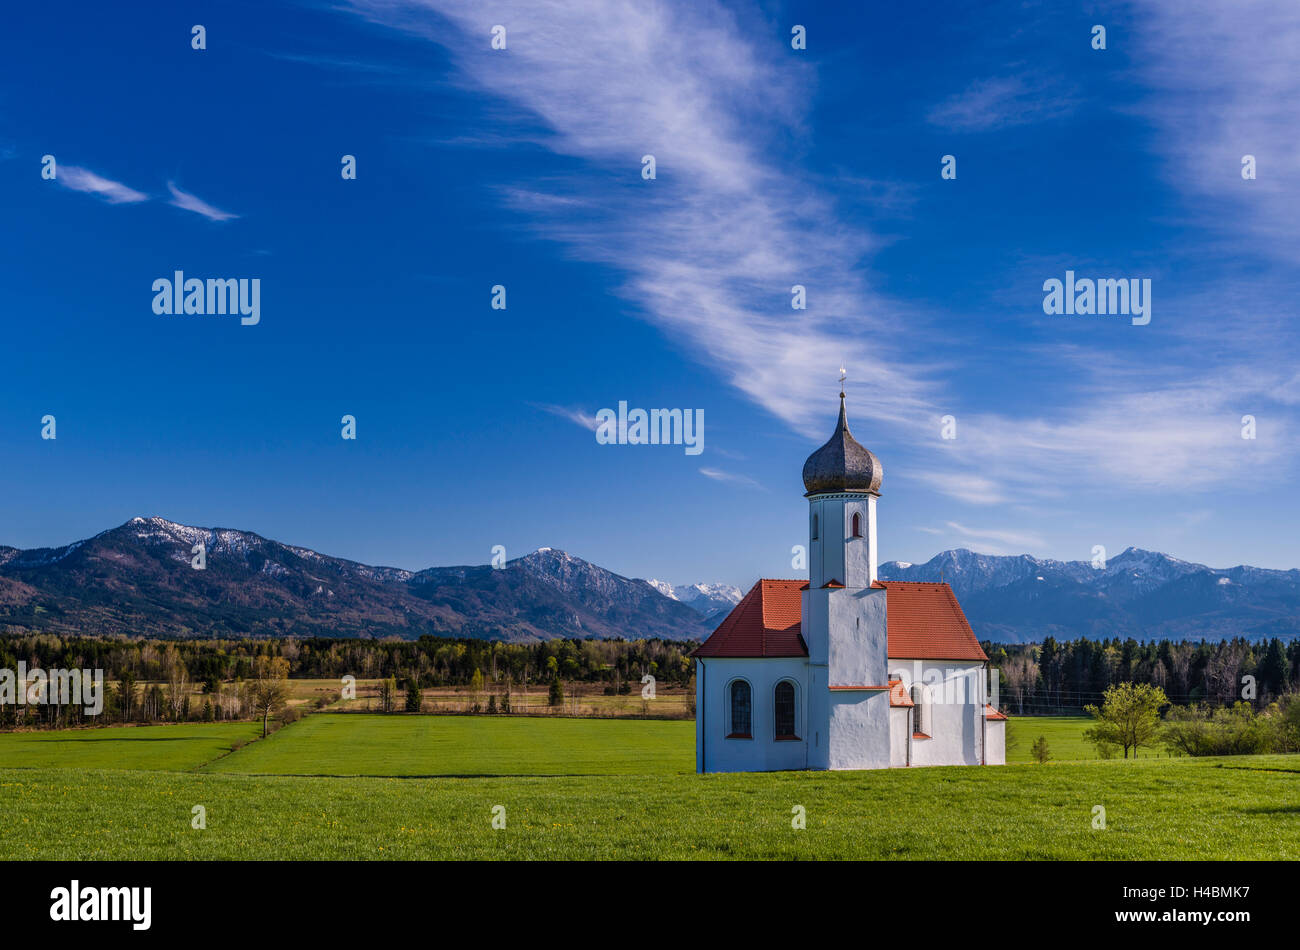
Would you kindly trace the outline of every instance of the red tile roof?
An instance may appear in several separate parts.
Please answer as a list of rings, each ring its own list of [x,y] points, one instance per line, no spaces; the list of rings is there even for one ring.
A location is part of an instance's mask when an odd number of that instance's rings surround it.
[[[801,620],[801,591],[808,586],[805,581],[764,579],[757,582],[714,632],[692,655],[702,657],[806,657],[808,652],[800,632]]]
[[[913,707],[914,703],[910,698],[907,690],[902,681],[900,680],[891,682],[890,691],[890,703],[891,707]]]
[[[991,721],[1006,721],[1008,717],[999,712],[990,705],[986,703],[985,710],[985,719]]]
[[[944,583],[875,582],[886,590],[887,650],[889,658],[988,661],[948,584]],[[801,592],[809,587],[805,581],[764,579],[757,582],[708,639],[691,655],[699,657],[796,657],[809,655],[801,631]]]
[[[883,582],[888,595],[886,600],[888,654],[890,658],[987,661],[987,657],[980,646],[951,588],[945,583],[890,582]]]

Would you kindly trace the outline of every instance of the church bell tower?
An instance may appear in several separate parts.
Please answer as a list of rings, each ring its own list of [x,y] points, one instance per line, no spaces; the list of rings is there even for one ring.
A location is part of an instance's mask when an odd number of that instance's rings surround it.
[[[831,438],[806,460],[802,474],[809,507],[809,582],[801,607],[801,628],[808,651],[810,717],[825,727],[814,731],[809,750],[810,768],[860,768],[889,757],[888,689],[887,590],[877,583],[878,556],[876,514],[883,470],[876,456],[856,441],[849,430],[843,389],[838,420]]]
[[[838,424],[830,440],[807,459],[803,469],[803,479],[809,504],[809,548],[810,587],[815,590],[831,583],[852,589],[870,588],[877,579],[878,556],[876,522],[876,506],[882,479],[882,467],[875,455],[856,441],[848,429],[844,394],[841,390]]]

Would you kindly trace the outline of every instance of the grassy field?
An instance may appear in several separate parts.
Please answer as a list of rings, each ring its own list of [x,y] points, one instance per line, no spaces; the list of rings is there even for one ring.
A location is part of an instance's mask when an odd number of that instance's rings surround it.
[[[1007,763],[1028,763],[1032,761],[1031,745],[1041,735],[1047,739],[1052,761],[1066,762],[1099,759],[1094,746],[1083,738],[1084,731],[1090,727],[1091,717],[1051,716],[1013,717],[1009,719],[1006,730],[1007,738]]]
[[[1092,726],[1092,718],[1085,716],[1043,716],[1039,717],[1012,717],[1007,724],[1007,763],[1032,763],[1031,746],[1040,735],[1047,739],[1052,762],[1074,762],[1100,759],[1095,746],[1084,738],[1084,732]],[[1138,758],[1168,758],[1168,752],[1161,746],[1138,749]]]
[[[694,722],[449,716],[389,716],[360,714],[315,715],[207,766],[207,771],[248,774],[407,777],[657,774],[694,772]]]
[[[652,721],[527,720],[320,714],[201,766],[193,730],[216,756],[241,736],[224,725],[102,730],[112,744],[177,729],[176,752],[133,753],[130,767],[103,768],[109,748],[38,741],[58,733],[0,737],[0,858],[83,859],[296,858],[300,859],[559,858],[1045,859],[1300,858],[1300,756],[1099,761],[992,768],[940,768],[844,773],[694,775],[690,724]],[[207,829],[191,829],[192,806],[206,808]],[[791,809],[806,808],[806,830],[791,829]],[[506,829],[492,830],[492,808],[505,807]],[[1096,805],[1106,808],[1106,830],[1092,829]],[[397,775],[464,775],[470,778],[422,778]]]
[[[261,734],[260,723],[236,722],[147,726],[131,726],[51,731],[0,733],[0,768],[71,767],[81,769],[171,770],[179,771],[197,768],[229,752],[236,742],[252,740]]]

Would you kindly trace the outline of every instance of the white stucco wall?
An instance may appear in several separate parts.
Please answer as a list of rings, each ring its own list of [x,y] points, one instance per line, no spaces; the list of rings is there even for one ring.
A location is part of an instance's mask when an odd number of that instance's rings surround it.
[[[888,690],[828,690],[828,667],[814,665],[803,659],[717,658],[697,660],[697,769],[710,772],[810,769],[863,769],[920,766],[1005,764],[1005,722],[985,722],[983,715],[983,663],[921,661],[919,676],[930,692],[930,738],[912,738],[912,709],[890,706]],[[727,739],[731,682],[739,677],[751,683],[752,706],[751,739]],[[785,678],[795,683],[797,741],[775,740],[775,685]],[[890,659],[888,671],[903,678],[908,691],[918,668],[916,661]]]
[[[877,577],[878,550],[876,524],[876,495],[864,493],[821,494],[809,499],[809,555],[810,583],[813,588],[819,588],[833,579],[848,587],[868,587]],[[860,514],[861,537],[854,538],[850,532],[853,513]],[[811,537],[814,516],[818,523],[818,537]]]
[[[697,658],[697,709],[696,714],[697,770],[709,772],[790,770],[808,768],[809,729],[816,728],[808,713],[808,662],[802,658]],[[728,739],[730,684],[736,678],[746,679],[752,688],[751,739]],[[799,740],[775,740],[775,687],[783,678],[795,684],[796,730]]]
[[[889,714],[890,724],[890,765],[897,768],[906,767],[908,763],[908,744],[911,738],[911,710],[907,707],[891,707]]]
[[[1005,765],[1005,730],[1006,722],[1001,720],[986,721],[986,743],[985,764],[990,765]]]
[[[810,599],[819,595],[826,598],[829,624],[835,635],[828,637],[828,672],[831,685],[884,685],[887,681],[887,631],[886,590],[879,588],[846,589],[808,592]]]
[[[829,706],[829,769],[863,769],[886,768],[891,765],[890,707],[888,690],[867,691],[839,691],[830,693]]]
[[[810,661],[807,666],[809,689],[807,704],[809,719],[809,726],[805,738],[807,742],[807,768],[824,770],[830,768],[830,743],[828,730],[830,694],[827,687],[829,681],[826,664],[815,664]]]
[[[984,664],[980,662],[931,660],[919,661],[907,659],[889,658],[889,673],[902,677],[910,696],[912,684],[918,681],[926,685],[930,695],[930,738],[914,738],[912,744],[912,765],[977,765],[981,763],[983,748]]]

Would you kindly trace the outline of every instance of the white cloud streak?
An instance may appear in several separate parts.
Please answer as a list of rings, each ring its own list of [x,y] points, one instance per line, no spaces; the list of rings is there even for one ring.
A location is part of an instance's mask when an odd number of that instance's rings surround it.
[[[598,429],[599,423],[595,416],[580,409],[548,404],[539,404],[535,407],[546,412],[569,421],[594,433]]]
[[[199,214],[211,220],[218,221],[234,220],[240,216],[216,208],[195,196],[181,190],[169,181],[167,186],[172,195],[173,200],[169,203],[173,206]]]
[[[446,44],[469,85],[521,106],[550,129],[540,144],[579,161],[583,206],[566,215],[573,199],[551,181],[552,199],[542,198],[538,184],[507,190],[507,200],[540,216],[540,229],[583,259],[610,264],[626,277],[623,290],[655,324],[765,408],[811,437],[824,436],[838,369],[843,362],[864,394],[855,400],[860,412],[879,418],[905,418],[923,410],[930,384],[889,342],[902,326],[900,309],[873,293],[861,262],[875,240],[839,221],[832,197],[779,157],[781,139],[797,132],[810,78],[801,65],[761,56],[728,11],[716,4],[647,4],[628,1],[504,3],[486,15],[479,4],[462,0],[356,0],[352,6],[370,18]],[[508,26],[508,50],[489,50],[490,27],[497,22]],[[641,180],[641,158],[650,153],[657,159],[657,181]],[[808,287],[808,310],[791,309],[791,286]],[[597,21],[607,41],[574,43]]]
[[[762,489],[763,487],[760,483],[750,477],[725,471],[720,469],[708,467],[699,468],[700,473],[711,480],[742,485],[754,488]]]
[[[466,86],[511,104],[539,121],[518,134],[578,163],[571,180],[502,186],[503,200],[538,220],[538,231],[585,260],[608,264],[624,276],[623,291],[656,326],[761,406],[812,439],[825,438],[837,367],[848,365],[853,418],[903,434],[916,449],[915,467],[934,488],[964,502],[996,502],[1113,489],[1200,490],[1266,474],[1287,459],[1285,416],[1271,419],[1275,440],[1242,441],[1236,421],[1253,407],[1272,405],[1269,387],[1284,382],[1242,369],[1202,368],[1156,382],[1135,360],[1122,372],[1071,382],[1067,407],[959,414],[961,437],[948,445],[917,438],[952,402],[927,358],[922,317],[878,293],[864,264],[879,240],[840,217],[833,193],[784,157],[787,140],[799,140],[813,76],[778,53],[780,44],[750,42],[735,15],[714,2],[642,4],[628,0],[500,3],[487,13],[472,0],[352,0],[361,15],[447,46]],[[1296,79],[1292,17],[1278,15],[1282,38],[1264,43],[1259,64],[1250,49],[1259,24],[1243,27],[1235,4],[1215,14],[1206,0],[1206,19],[1186,15],[1167,45],[1189,30],[1201,37],[1190,48],[1208,47],[1229,34],[1200,81],[1196,55],[1155,61],[1153,83],[1199,82],[1222,108],[1242,108],[1268,130],[1264,148],[1245,145],[1247,128],[1220,113],[1205,119],[1220,154],[1199,159],[1189,172],[1200,188],[1229,188],[1242,151],[1273,152],[1279,182],[1300,178],[1293,142],[1281,150],[1297,123],[1278,123],[1298,101]],[[1059,115],[1071,107],[1070,95],[1053,89],[1040,96],[1024,79],[986,80],[937,108],[930,119],[973,131]],[[508,50],[489,49],[490,28],[498,22],[508,25]],[[791,285],[808,287],[809,310],[790,310]],[[1173,131],[1174,150],[1194,148],[1204,135]],[[656,156],[658,181],[640,180],[641,156]],[[1153,109],[1174,121],[1187,106],[1162,99]],[[1160,23],[1185,7],[1146,2]],[[1261,228],[1280,228],[1283,216],[1260,208]],[[1246,5],[1273,14],[1283,6],[1260,2]],[[601,38],[576,43],[595,23]]]
[[[1139,78],[1152,90],[1139,109],[1159,129],[1156,144],[1165,159],[1165,175],[1170,185],[1194,199],[1199,222],[1238,231],[1245,222],[1263,254],[1300,259],[1300,200],[1294,183],[1300,179],[1300,150],[1295,145],[1300,117],[1300,5],[1291,0],[1239,0],[1228,5],[1217,0],[1133,0],[1139,23],[1131,33],[1140,44],[1136,60]],[[1259,175],[1253,182],[1241,179],[1242,156],[1255,155]]]
[[[1032,83],[1019,75],[978,80],[963,91],[933,108],[926,117],[932,124],[960,132],[982,132],[1058,118],[1068,113],[1075,105],[1071,96],[1052,88],[1050,83],[1037,76]]]
[[[75,166],[64,165],[57,166],[55,180],[68,189],[79,192],[93,194],[112,204],[138,203],[148,200],[148,196],[129,187],[122,183],[105,178],[87,169]]]

